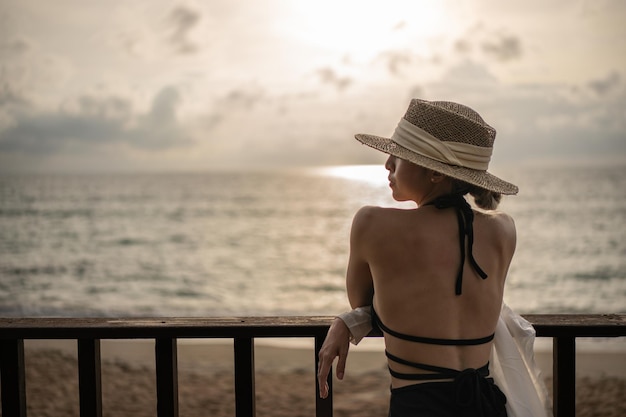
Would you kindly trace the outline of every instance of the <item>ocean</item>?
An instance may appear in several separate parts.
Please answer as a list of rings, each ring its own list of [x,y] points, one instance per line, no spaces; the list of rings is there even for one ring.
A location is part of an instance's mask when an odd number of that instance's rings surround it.
[[[197,173],[8,175],[0,176],[0,316],[90,316],[113,317],[168,316],[329,315],[348,309],[344,286],[351,218],[361,205],[408,206],[391,200],[385,170],[379,166],[356,166],[245,172],[229,171]],[[502,167],[496,173],[520,186],[520,195],[504,198],[500,208],[514,216],[518,230],[517,251],[508,276],[505,301],[519,313],[626,313],[626,166],[539,165]]]

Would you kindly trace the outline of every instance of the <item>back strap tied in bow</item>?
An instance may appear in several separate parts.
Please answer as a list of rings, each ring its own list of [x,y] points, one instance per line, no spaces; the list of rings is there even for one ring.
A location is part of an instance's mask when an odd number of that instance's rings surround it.
[[[433,205],[439,209],[454,208],[457,215],[459,234],[459,241],[461,258],[460,265],[455,284],[455,294],[459,296],[462,292],[462,283],[463,271],[466,255],[466,237],[467,239],[467,250],[470,263],[473,268],[482,279],[486,279],[487,275],[477,263],[473,255],[473,241],[474,237],[473,230],[473,225],[474,213],[470,205],[461,194],[456,193],[440,197],[425,205]]]

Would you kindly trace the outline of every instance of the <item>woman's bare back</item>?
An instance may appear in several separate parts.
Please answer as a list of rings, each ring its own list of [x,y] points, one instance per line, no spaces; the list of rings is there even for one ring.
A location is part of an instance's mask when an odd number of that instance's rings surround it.
[[[458,224],[454,208],[438,209],[433,206],[423,206],[414,210],[406,210],[372,207],[363,208],[355,217],[353,227],[354,239],[351,256],[362,257],[369,268],[373,285],[373,301],[380,319],[390,328],[403,334],[444,339],[469,339],[486,337],[494,332],[501,306],[505,279],[515,247],[515,229],[512,219],[504,213],[475,211],[473,226],[474,235],[473,254],[478,264],[487,274],[489,278],[482,280],[466,259],[464,266],[461,295],[455,295],[455,282],[461,260]],[[491,343],[474,346],[446,346],[408,342],[386,334],[386,349],[397,356],[411,361],[456,369],[478,368],[488,361]],[[389,363],[395,371],[414,373],[419,371],[397,363]],[[393,387],[415,383],[393,378]]]

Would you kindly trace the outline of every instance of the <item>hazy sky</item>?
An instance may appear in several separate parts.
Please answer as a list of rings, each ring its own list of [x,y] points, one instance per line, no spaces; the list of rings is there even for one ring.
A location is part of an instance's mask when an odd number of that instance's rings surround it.
[[[382,156],[352,139],[355,133],[391,134],[412,97],[458,101],[475,108],[498,132],[493,163],[562,159],[626,162],[626,2],[622,0],[529,0],[521,2],[494,0],[407,1],[323,0],[88,1],[80,0],[0,0],[0,172],[19,171],[146,170],[195,170],[221,167],[379,163]]]

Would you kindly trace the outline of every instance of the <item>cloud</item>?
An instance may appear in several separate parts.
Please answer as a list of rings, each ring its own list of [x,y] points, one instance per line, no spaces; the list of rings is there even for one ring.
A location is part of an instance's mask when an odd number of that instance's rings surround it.
[[[2,119],[6,118],[7,113],[13,112],[17,106],[25,110],[25,106],[38,101],[42,101],[48,92],[56,101],[62,87],[69,79],[76,80],[76,74],[75,68],[64,56],[47,50],[40,41],[35,41],[30,38],[17,34],[12,37],[0,42],[0,130],[3,125]]]
[[[324,83],[332,86],[338,90],[341,91],[345,89],[351,85],[353,81],[350,77],[340,77],[333,69],[329,67],[317,69],[316,73],[320,80]]]
[[[185,6],[177,6],[168,14],[167,21],[169,26],[170,34],[167,39],[170,44],[177,53],[186,54],[195,53],[198,49],[197,44],[190,39],[191,32],[197,25],[203,16],[197,11]]]
[[[449,68],[443,77],[445,78],[450,85],[454,85],[467,91],[477,87],[481,89],[486,85],[495,86],[498,82],[495,76],[489,71],[487,67],[471,60],[465,60],[458,64]]]
[[[0,150],[4,152],[21,152],[38,154],[55,153],[71,148],[74,152],[88,151],[114,143],[127,145],[132,148],[156,150],[184,146],[190,144],[191,140],[183,127],[177,121],[176,112],[180,99],[178,91],[172,87],[166,87],[159,92],[153,100],[150,110],[145,114],[134,115],[131,103],[126,99],[114,96],[106,97],[82,96],[70,103],[65,103],[55,112],[35,112],[15,115],[12,125],[0,132]]]
[[[402,69],[410,65],[413,61],[413,57],[410,52],[402,51],[386,51],[378,56],[377,59],[382,59],[386,64],[389,71],[392,75],[397,76],[402,73]]]
[[[24,37],[19,36],[10,38],[0,43],[0,50],[3,54],[7,53],[15,55],[20,55],[25,53],[29,51],[34,47],[31,41]]]
[[[465,39],[459,39],[454,42],[453,48],[454,52],[465,55],[470,53],[472,49],[472,46],[470,42]]]
[[[620,87],[621,81],[621,77],[619,73],[614,70],[605,77],[600,79],[591,80],[588,85],[593,91],[599,95],[605,95],[615,90]]]
[[[128,141],[132,146],[149,149],[165,149],[173,147],[186,146],[193,143],[184,126],[180,125],[177,119],[177,108],[180,102],[180,95],[177,89],[173,87],[166,87],[159,92],[154,99],[152,105],[150,112],[146,115],[140,117],[137,126],[127,129],[122,137]]]
[[[15,107],[21,107],[28,106],[31,102],[26,98],[19,92],[14,89],[9,83],[5,81],[0,86],[0,109],[7,109]],[[2,81],[2,77],[0,77],[0,81]]]
[[[505,62],[521,58],[522,56],[522,48],[520,39],[511,35],[499,35],[496,39],[483,42],[481,46],[483,51],[488,55],[493,57],[501,62]]]
[[[427,97],[438,97],[466,104],[476,109],[486,121],[494,126],[498,131],[495,162],[501,162],[540,159],[566,159],[570,157],[596,159],[611,158],[626,159],[626,121],[622,109],[626,108],[626,91],[622,89],[609,96],[595,97],[585,90],[566,84],[502,84],[483,64],[470,61],[465,61],[445,73],[439,81],[424,86]],[[606,77],[606,84],[615,85],[614,77]]]
[[[487,29],[480,23],[468,28],[459,38],[453,38],[444,44],[439,41],[430,41],[430,54],[428,45],[412,49],[389,49],[377,55],[374,61],[383,63],[391,76],[400,77],[407,75],[414,77],[416,73],[440,72],[444,67],[448,67],[456,62],[479,61],[495,63],[506,63],[523,58],[522,42],[519,37]]]
[[[156,123],[162,125],[174,125],[176,122],[176,107],[180,100],[180,96],[177,90],[173,87],[166,87],[158,93],[153,101],[150,113],[147,116],[147,120],[151,123]]]
[[[218,106],[221,108],[232,109],[240,108],[247,109],[251,109],[259,102],[267,98],[265,91],[257,85],[250,85],[252,86],[240,87],[230,90],[223,98],[219,100]]]
[[[464,57],[468,57],[473,56],[477,58],[481,51],[487,57],[503,63],[523,59],[523,53],[522,40],[518,36],[497,31],[487,29],[482,23],[478,23],[467,29],[463,35],[452,43],[452,51]]]
[[[193,122],[197,124],[197,129],[202,131],[206,137],[208,132],[214,132],[218,126],[229,123],[234,116],[248,113],[252,114],[259,103],[269,104],[272,100],[266,94],[265,90],[254,84],[234,88],[215,100],[212,105],[210,110],[201,115]]]
[[[401,31],[405,29],[407,25],[407,22],[404,20],[400,20],[394,25],[392,30],[395,31]]]
[[[24,151],[28,153],[40,154],[53,152],[61,149],[66,145],[79,142],[88,142],[109,141],[120,136],[121,132],[119,124],[114,121],[101,119],[86,115],[48,114],[41,114],[25,118],[19,118],[16,125],[0,133],[0,150],[9,152]]]

